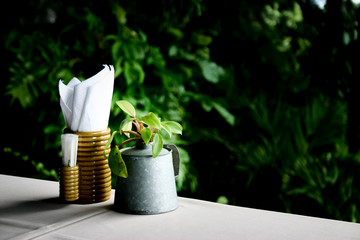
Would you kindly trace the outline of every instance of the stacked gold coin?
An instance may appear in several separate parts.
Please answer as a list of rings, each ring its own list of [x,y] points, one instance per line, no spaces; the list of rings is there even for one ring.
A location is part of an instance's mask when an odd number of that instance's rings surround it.
[[[106,144],[110,138],[110,128],[106,129],[108,130],[91,132],[73,132],[79,136],[78,144],[77,161],[79,168],[80,177],[79,182],[79,201],[86,203],[107,201],[111,195],[111,171],[108,164],[108,159],[104,157],[104,150]],[[110,152],[110,145],[106,150],[106,155],[108,156]]]
[[[68,201],[74,201],[78,200],[79,196],[79,167],[77,166],[72,167],[68,167],[62,166],[64,167],[61,167],[59,176],[60,178],[60,196],[63,200]]]

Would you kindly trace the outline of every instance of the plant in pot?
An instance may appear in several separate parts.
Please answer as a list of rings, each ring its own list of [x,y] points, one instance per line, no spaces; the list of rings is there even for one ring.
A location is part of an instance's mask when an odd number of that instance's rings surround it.
[[[176,187],[174,176],[178,175],[180,160],[178,150],[175,145],[163,143],[163,134],[168,134],[171,138],[173,134],[182,134],[182,126],[178,123],[174,121],[163,121],[153,113],[151,112],[141,118],[136,116],[136,111],[132,104],[125,100],[120,100],[115,103],[129,116],[121,122],[119,130],[112,133],[111,137],[107,143],[105,149],[109,147],[113,140],[116,134],[124,134],[129,138],[119,145],[115,145],[111,150],[109,156],[109,165],[112,171],[117,177],[114,206],[116,211],[139,214],[155,214],[167,212],[174,210],[178,207]],[[135,146],[124,148],[120,150],[119,148],[130,142],[136,142]],[[106,154],[104,150],[105,158]]]

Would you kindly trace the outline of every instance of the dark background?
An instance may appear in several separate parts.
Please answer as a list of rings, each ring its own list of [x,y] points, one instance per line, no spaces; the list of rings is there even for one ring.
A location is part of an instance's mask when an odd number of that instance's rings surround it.
[[[1,23],[3,45],[1,70],[3,113],[3,140],[0,173],[55,180],[60,159],[60,136],[65,126],[59,104],[58,87],[59,78],[68,83],[74,76],[84,80],[101,70],[104,63],[113,64],[116,70],[115,87],[113,101],[125,99],[135,105],[140,115],[152,110],[164,119],[178,121],[184,126],[183,135],[173,140],[180,148],[182,161],[181,173],[177,180],[178,195],[243,206],[351,221],[360,222],[359,204],[360,200],[359,109],[359,7],[348,0],[329,1],[322,7],[310,0],[287,1],[283,0],[223,1],[184,0],[174,1],[160,0],[152,1],[12,1],[2,8]],[[113,103],[109,126],[115,131],[124,116]]]

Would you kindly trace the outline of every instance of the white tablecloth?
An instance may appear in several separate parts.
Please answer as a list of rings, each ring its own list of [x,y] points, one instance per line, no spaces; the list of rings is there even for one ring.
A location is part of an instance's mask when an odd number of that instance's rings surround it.
[[[0,174],[0,239],[124,239],[128,240],[133,239],[157,240],[164,239],[178,240],[193,239],[254,239],[324,239],[328,240],[335,239],[360,239],[360,224],[282,213],[238,207],[179,197],[179,208],[173,212],[157,215],[134,215],[118,213],[112,210],[114,193],[110,200],[102,203],[90,204],[68,204],[59,202],[58,195],[58,183],[56,182],[9,176]]]

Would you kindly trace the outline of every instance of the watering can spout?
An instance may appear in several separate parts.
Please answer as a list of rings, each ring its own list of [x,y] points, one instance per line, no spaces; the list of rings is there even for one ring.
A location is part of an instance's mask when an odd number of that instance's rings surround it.
[[[180,165],[180,154],[178,148],[173,144],[164,144],[164,148],[171,151],[172,153],[173,166],[174,170],[174,175],[177,176],[179,175]]]

